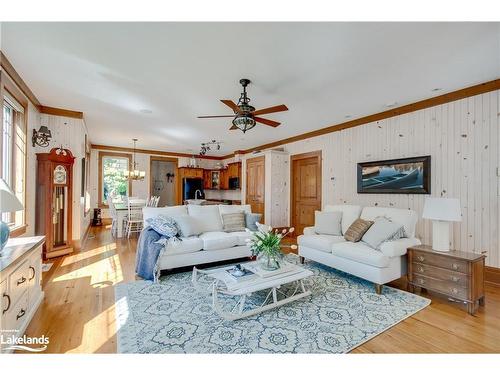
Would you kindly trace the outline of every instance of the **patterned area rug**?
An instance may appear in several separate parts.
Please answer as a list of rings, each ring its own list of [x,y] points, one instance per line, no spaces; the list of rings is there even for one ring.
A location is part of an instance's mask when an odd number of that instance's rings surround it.
[[[383,295],[376,294],[372,283],[316,263],[310,263],[305,266],[314,272],[314,276],[308,279],[308,284],[312,292],[311,296],[245,319],[230,321],[223,320],[212,309],[210,296],[199,293],[191,284],[191,273],[181,273],[162,277],[159,284],[141,281],[115,286],[117,323],[118,353],[346,353],[429,305],[431,300],[389,287],[384,287]],[[265,293],[251,295],[250,302],[256,305],[265,297]],[[227,299],[223,303],[235,302]]]

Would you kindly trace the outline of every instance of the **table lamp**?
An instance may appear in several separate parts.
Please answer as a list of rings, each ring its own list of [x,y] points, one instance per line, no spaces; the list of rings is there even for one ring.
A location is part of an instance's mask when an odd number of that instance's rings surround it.
[[[22,204],[4,180],[0,178],[0,214],[2,213],[18,211],[24,209]],[[0,221],[0,253],[4,248],[8,240],[10,234],[10,230],[8,225],[2,221]]]
[[[462,220],[461,214],[460,201],[454,198],[435,198],[427,197],[425,200],[422,218],[433,220],[432,235],[432,246],[433,250],[442,251],[450,251],[450,222],[458,222]]]

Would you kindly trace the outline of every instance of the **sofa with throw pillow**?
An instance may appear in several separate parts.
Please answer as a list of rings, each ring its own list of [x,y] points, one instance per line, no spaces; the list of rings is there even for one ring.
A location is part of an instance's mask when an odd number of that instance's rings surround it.
[[[171,218],[175,221],[180,232],[180,241],[165,241],[165,247],[158,260],[158,268],[162,270],[226,260],[248,257],[252,255],[250,249],[244,241],[252,236],[245,228],[255,229],[255,223],[261,216],[251,213],[250,205],[181,205],[168,207],[143,207],[144,230],[150,230],[155,223],[154,218]],[[161,228],[152,228],[161,234]]]
[[[415,230],[417,219],[417,213],[413,210],[381,207],[364,207],[353,205],[328,205],[321,212],[316,211],[315,227],[305,227],[303,235],[298,237],[299,256],[337,269],[375,283],[377,293],[381,293],[382,285],[406,275],[406,256],[407,248],[422,243],[415,236]]]

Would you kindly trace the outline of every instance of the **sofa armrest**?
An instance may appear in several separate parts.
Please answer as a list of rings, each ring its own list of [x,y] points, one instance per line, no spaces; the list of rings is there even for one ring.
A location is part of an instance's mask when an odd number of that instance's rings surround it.
[[[402,238],[397,240],[384,242],[380,247],[380,251],[385,255],[389,257],[393,257],[405,255],[407,253],[407,249],[412,246],[420,245],[421,241],[417,238],[413,237],[414,238]]]
[[[315,235],[316,233],[314,229],[314,227],[304,227],[303,234],[306,235]]]

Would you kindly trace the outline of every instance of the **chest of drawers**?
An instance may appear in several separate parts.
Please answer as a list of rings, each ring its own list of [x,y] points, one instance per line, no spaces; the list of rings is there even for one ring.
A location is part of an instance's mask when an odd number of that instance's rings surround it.
[[[484,305],[485,301],[484,294],[484,279],[485,257],[483,254],[455,251],[444,252],[434,251],[430,246],[422,245],[408,248],[408,279],[410,292],[414,292],[415,287],[418,287],[434,291],[456,300],[462,301],[467,303],[469,313],[474,315],[479,305]]]

